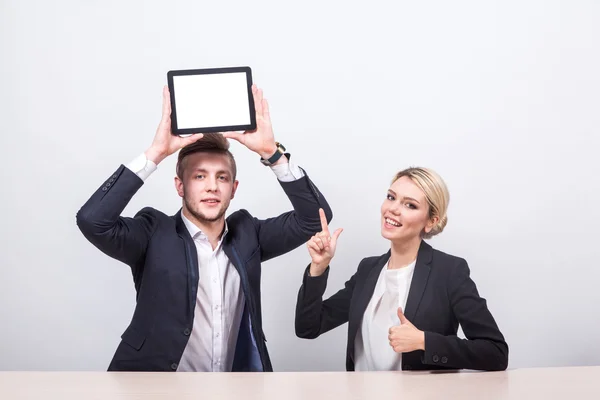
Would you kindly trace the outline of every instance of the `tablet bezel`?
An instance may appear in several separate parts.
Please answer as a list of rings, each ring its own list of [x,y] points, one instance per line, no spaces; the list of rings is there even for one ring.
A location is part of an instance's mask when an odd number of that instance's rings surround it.
[[[213,68],[203,69],[175,70],[168,71],[167,75],[171,104],[171,122],[172,134],[177,135],[185,135],[197,133],[225,132],[232,131],[250,131],[256,129],[256,116],[254,100],[252,92],[252,75],[250,66],[242,67]],[[250,121],[249,125],[220,126],[193,128],[179,129],[177,125],[177,118],[174,86],[173,81],[173,76],[199,75],[214,74],[241,73],[240,72],[246,73],[248,101],[249,107]]]

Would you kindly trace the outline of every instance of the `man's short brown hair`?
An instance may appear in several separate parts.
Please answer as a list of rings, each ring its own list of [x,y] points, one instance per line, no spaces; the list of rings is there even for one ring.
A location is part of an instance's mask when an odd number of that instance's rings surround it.
[[[237,172],[236,163],[232,154],[229,150],[230,143],[221,133],[205,133],[202,139],[198,140],[195,142],[186,146],[180,150],[176,167],[176,173],[178,178],[183,180],[183,174],[185,167],[185,160],[187,156],[200,152],[226,155],[230,160],[232,171],[232,179],[235,180]]]

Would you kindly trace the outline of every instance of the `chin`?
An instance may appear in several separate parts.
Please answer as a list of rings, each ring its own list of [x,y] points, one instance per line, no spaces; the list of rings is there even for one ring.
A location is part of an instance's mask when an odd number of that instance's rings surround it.
[[[394,235],[387,231],[383,228],[381,230],[381,234],[383,238],[390,240],[391,240],[395,239]]]
[[[195,217],[202,221],[209,222],[214,222],[219,219],[219,217],[221,214],[222,210],[206,210],[200,207],[200,208],[195,209],[193,213]]]
[[[204,216],[206,220],[210,222],[214,222],[218,220],[220,218],[221,214],[220,212],[214,212],[210,213],[205,213]]]
[[[382,237],[388,240],[395,242],[403,242],[409,240],[410,240],[410,235],[407,235],[407,232],[391,232],[382,227],[381,232]]]

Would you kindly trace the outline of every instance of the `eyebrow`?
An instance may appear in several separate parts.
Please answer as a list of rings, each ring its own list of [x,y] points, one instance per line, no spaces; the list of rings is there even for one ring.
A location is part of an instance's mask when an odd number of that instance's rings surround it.
[[[403,197],[404,200],[408,200],[416,202],[418,204],[420,204],[421,203],[417,200],[411,197],[405,197],[407,196]],[[393,195],[397,197],[397,195],[393,190],[389,189],[387,190],[393,194]]]
[[[217,176],[219,174],[224,174],[231,175],[231,173],[229,171],[225,170],[220,170],[216,171]],[[209,171],[203,168],[197,168],[196,167],[195,172],[209,173]]]

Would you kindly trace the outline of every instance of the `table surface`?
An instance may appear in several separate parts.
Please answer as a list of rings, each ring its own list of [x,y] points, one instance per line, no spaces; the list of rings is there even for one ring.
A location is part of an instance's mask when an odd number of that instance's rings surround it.
[[[0,372],[0,399],[58,399],[62,400],[103,399],[233,399],[237,400],[256,399],[371,399],[375,400],[388,399],[517,399],[600,399],[600,367],[567,367],[563,368],[545,368],[515,369],[499,372],[338,372],[223,373],[113,372]]]

